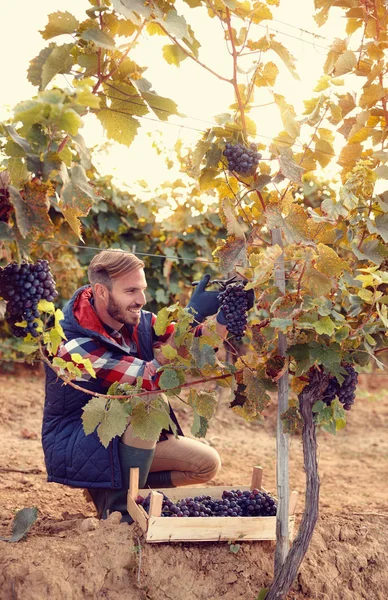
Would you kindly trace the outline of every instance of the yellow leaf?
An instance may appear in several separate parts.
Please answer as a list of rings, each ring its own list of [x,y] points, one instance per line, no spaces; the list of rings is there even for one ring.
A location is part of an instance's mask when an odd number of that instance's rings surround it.
[[[332,288],[332,283],[331,279],[320,273],[314,268],[310,268],[306,270],[302,280],[302,285],[303,289],[307,290],[312,296],[317,297],[321,297],[326,295],[330,293]]]
[[[257,87],[273,87],[275,83],[278,73],[279,75],[279,70],[275,63],[269,62],[264,65],[262,72],[256,77],[254,82]]]
[[[350,50],[345,50],[342,54],[337,60],[334,65],[335,75],[338,76],[345,74],[353,70],[357,63],[357,58],[354,52]]]
[[[161,348],[162,354],[167,358],[171,360],[177,356],[177,350],[173,347],[171,345],[165,344],[161,346]]]
[[[366,108],[372,106],[385,95],[385,91],[381,84],[372,84],[365,88],[361,97],[360,96],[359,104],[362,108]]]
[[[344,147],[341,152],[340,156],[338,160],[338,164],[345,167],[350,166],[356,162],[361,155],[363,148],[359,142],[354,144],[349,144]]]
[[[325,244],[320,243],[316,246],[320,257],[317,258],[315,268],[321,273],[328,276],[340,276],[344,270],[349,270],[348,264],[344,260],[340,258],[334,250]]]
[[[54,302],[49,302],[45,299],[41,299],[38,304],[37,307],[40,312],[42,312],[50,314],[54,314],[55,312],[55,307],[53,303]]]
[[[327,140],[323,139],[318,139],[315,145],[315,155],[319,163],[322,168],[326,167],[332,159],[334,155],[334,150],[331,144]]]
[[[316,92],[320,92],[330,87],[331,77],[327,75],[323,75],[318,82],[316,86],[313,91]]]
[[[374,295],[370,290],[364,289],[360,289],[359,291],[358,289],[357,295],[368,304],[372,304],[374,296]]]
[[[55,312],[55,323],[54,328],[58,334],[62,339],[67,339],[64,333],[62,326],[60,325],[60,321],[64,320],[64,315],[62,311],[58,308]]]

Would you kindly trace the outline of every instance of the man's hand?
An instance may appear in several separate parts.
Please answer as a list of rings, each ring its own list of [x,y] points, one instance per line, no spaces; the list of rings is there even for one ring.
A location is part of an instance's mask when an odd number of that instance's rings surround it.
[[[219,290],[213,291],[205,291],[211,277],[210,274],[205,274],[199,282],[194,291],[186,308],[190,308],[196,323],[201,323],[208,317],[217,313],[219,306],[218,296],[220,292]]]

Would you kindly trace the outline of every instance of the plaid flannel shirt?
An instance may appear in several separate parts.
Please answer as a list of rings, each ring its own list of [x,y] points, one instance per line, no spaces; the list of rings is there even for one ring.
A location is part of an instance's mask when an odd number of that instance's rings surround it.
[[[136,384],[138,376],[142,378],[142,389],[150,391],[157,390],[159,377],[157,371],[161,366],[156,359],[148,362],[136,357],[137,346],[123,327],[124,335],[108,327],[105,327],[108,335],[127,351],[129,350],[133,355],[121,354],[110,349],[97,339],[89,337],[79,337],[69,341],[63,341],[58,350],[57,356],[66,361],[72,361],[71,355],[77,353],[84,359],[89,359],[97,377],[107,390],[113,382]],[[174,330],[174,324],[169,324],[164,335],[158,336],[154,333],[154,339],[153,348],[156,349],[166,342]],[[81,376],[76,378],[77,381],[89,381],[93,379],[82,364],[77,364],[81,371]],[[152,325],[157,317],[153,316]]]

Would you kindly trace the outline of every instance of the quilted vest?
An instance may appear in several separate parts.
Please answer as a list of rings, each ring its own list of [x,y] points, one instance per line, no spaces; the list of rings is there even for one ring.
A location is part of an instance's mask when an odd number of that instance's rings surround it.
[[[63,383],[49,367],[45,365],[46,378],[45,387],[45,402],[42,429],[42,443],[49,482],[55,482],[75,487],[94,488],[120,488],[122,484],[118,450],[119,436],[115,437],[106,449],[101,443],[96,432],[85,436],[81,419],[82,409],[90,399],[90,395]],[[60,322],[68,341],[77,337],[88,337],[99,340],[107,349],[119,355],[130,354],[112,339],[83,327],[74,316],[74,304],[79,294],[89,286],[85,286],[78,290],[64,308],[64,319]],[[153,351],[152,312],[142,311],[139,325],[134,328],[134,338],[137,343],[139,357],[147,362],[154,358]],[[81,387],[99,393],[107,393],[105,389],[97,377],[88,382],[80,382]],[[178,434],[184,435],[171,408],[170,407],[170,416],[177,426]]]

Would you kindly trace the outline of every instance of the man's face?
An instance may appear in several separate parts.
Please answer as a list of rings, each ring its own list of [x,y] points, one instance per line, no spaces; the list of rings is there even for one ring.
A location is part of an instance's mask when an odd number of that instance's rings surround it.
[[[109,293],[107,308],[106,309],[109,316],[113,319],[121,323],[128,325],[137,325],[140,320],[140,311],[146,302],[145,291],[147,287],[144,270],[140,268],[130,272],[112,280],[112,289]]]

